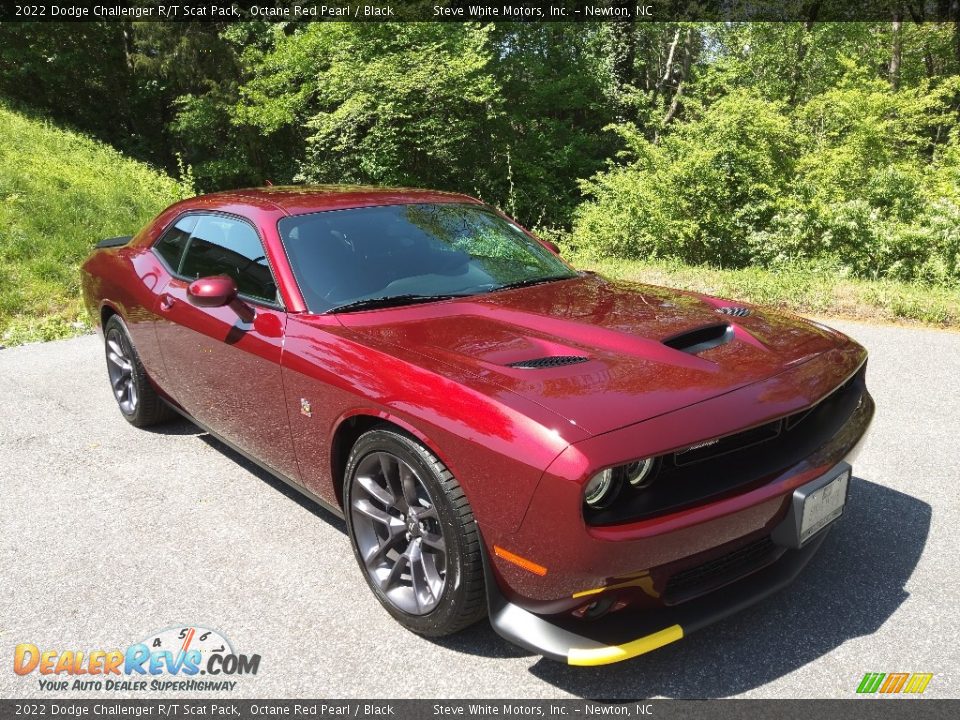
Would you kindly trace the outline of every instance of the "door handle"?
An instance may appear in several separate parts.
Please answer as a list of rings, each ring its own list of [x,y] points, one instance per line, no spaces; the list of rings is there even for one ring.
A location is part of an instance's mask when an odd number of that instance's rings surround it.
[[[170,310],[173,306],[175,302],[175,298],[169,294],[165,293],[161,295],[159,304],[161,310],[166,311]]]

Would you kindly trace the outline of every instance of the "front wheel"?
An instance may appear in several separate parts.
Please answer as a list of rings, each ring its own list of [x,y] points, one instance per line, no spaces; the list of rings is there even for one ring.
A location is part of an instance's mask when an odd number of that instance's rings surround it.
[[[485,616],[485,595],[479,535],[468,500],[447,466],[420,443],[400,432],[385,428],[372,430],[359,437],[350,454],[345,473],[345,517],[355,556],[374,595],[395,619],[412,631],[427,636],[442,636],[457,632]]]

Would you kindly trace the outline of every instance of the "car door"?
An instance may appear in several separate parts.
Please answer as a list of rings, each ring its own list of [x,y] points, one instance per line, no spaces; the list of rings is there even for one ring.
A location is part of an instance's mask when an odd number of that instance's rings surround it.
[[[154,246],[169,271],[169,281],[157,292],[156,330],[166,372],[176,400],[199,422],[271,468],[299,482],[299,474],[291,441],[280,365],[286,319],[274,277],[261,239],[252,224],[238,217],[221,214],[193,214],[180,219]],[[226,274],[235,280],[240,294],[232,303],[221,307],[199,307],[188,300],[187,288],[194,279]]]

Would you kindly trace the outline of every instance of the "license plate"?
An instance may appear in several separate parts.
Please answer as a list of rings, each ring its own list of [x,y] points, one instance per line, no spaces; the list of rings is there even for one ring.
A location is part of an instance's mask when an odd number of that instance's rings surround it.
[[[804,499],[800,527],[800,544],[802,545],[805,541],[842,515],[847,494],[847,489],[850,477],[850,469],[848,468],[827,484],[808,495]]]

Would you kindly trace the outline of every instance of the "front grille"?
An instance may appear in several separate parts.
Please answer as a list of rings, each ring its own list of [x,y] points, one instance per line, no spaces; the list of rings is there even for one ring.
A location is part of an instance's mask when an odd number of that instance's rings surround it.
[[[814,405],[791,415],[760,426],[715,440],[704,442],[674,453],[674,462],[677,467],[699,462],[729,453],[741,450],[776,439],[784,432],[790,432],[819,408],[837,401],[850,391],[857,376],[855,375],[827,396]]]
[[[774,561],[783,551],[771,541],[770,536],[765,536],[724,555],[678,573],[670,578],[664,591],[664,602],[669,605],[680,603],[716,589],[764,567]]]
[[[557,367],[587,362],[589,358],[581,356],[549,356],[510,363],[509,367],[524,369],[540,369]]]
[[[775,475],[809,457],[839,434],[861,406],[865,393],[864,366],[852,378],[815,404],[790,415],[741,432],[708,441],[662,456],[656,478],[650,486],[640,491],[624,486],[613,503],[601,509],[584,507],[584,519],[592,526],[602,526],[647,519],[748,491],[766,482]]]
[[[677,466],[681,466],[702,461],[709,458],[747,448],[776,438],[782,430],[782,421],[779,420],[705,444],[699,444],[688,449],[675,453],[675,462]]]

